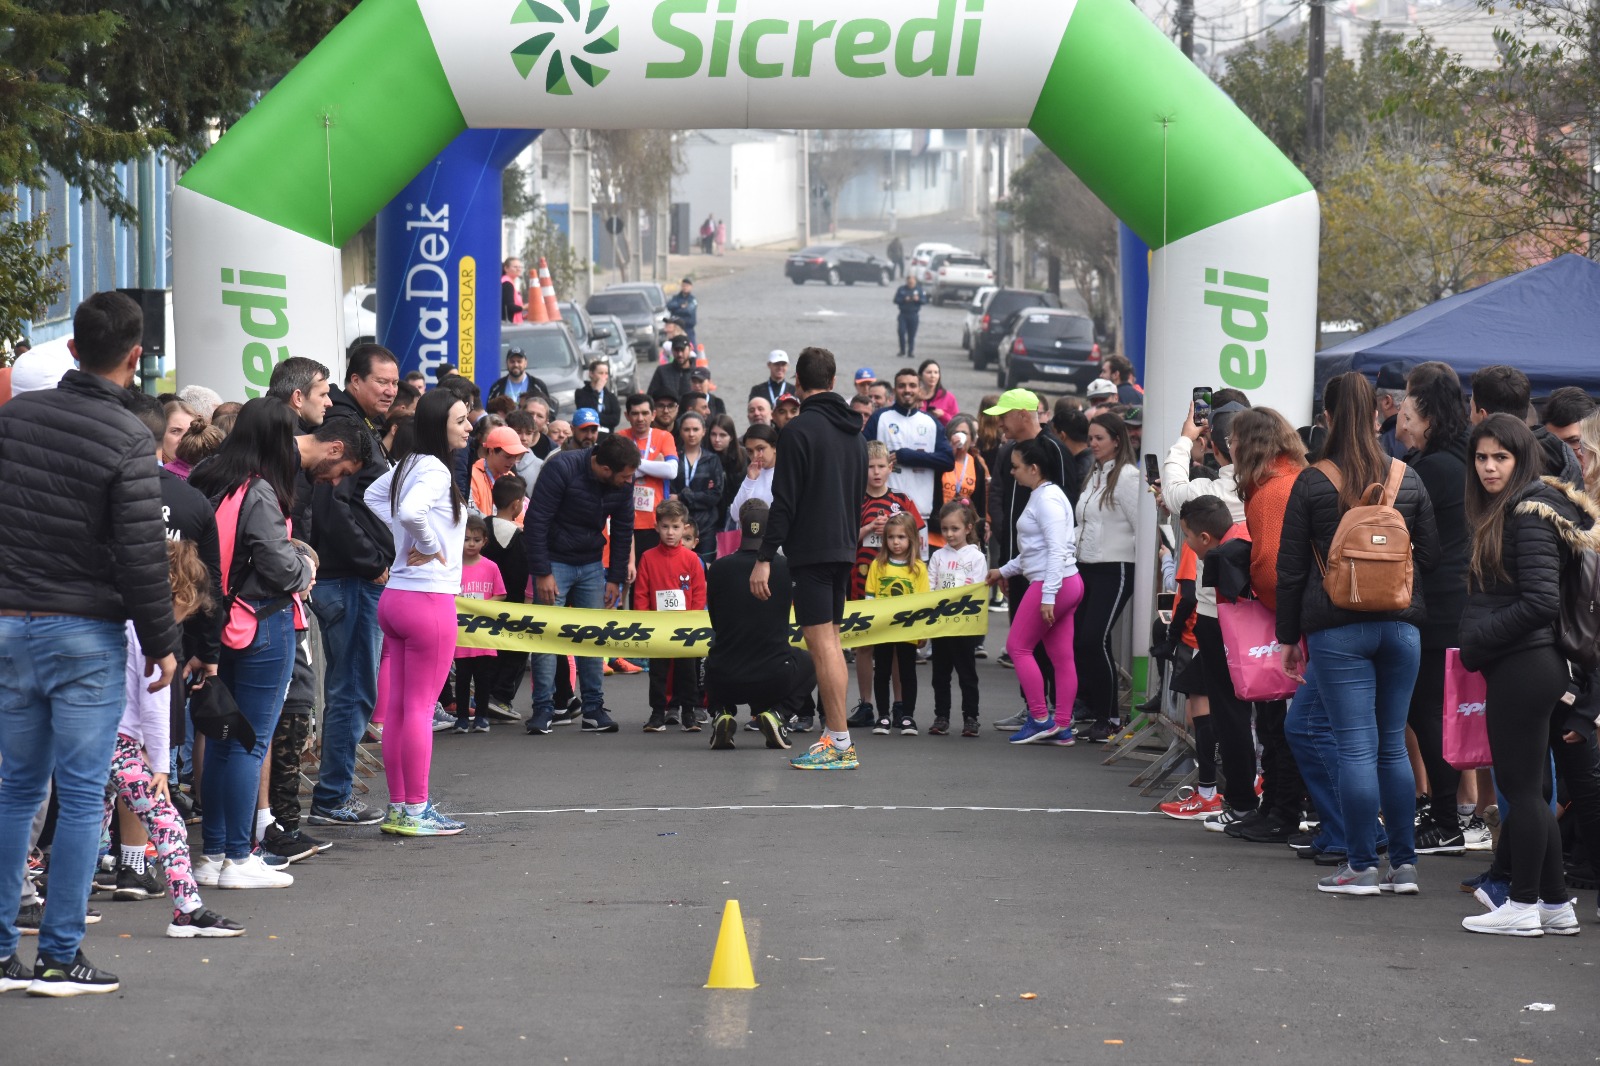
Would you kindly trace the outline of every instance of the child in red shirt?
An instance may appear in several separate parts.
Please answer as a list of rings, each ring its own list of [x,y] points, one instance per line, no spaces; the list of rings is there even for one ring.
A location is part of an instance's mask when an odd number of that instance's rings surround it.
[[[862,503],[856,562],[852,576],[849,599],[865,600],[867,576],[882,547],[882,533],[887,520],[895,514],[908,513],[913,517],[921,540],[925,522],[913,500],[887,486],[894,464],[893,457],[885,442],[872,441],[867,444],[867,471],[865,495]],[[856,655],[859,702],[849,721],[850,725],[865,727],[874,725],[876,720],[873,704],[874,694],[874,666],[872,653],[868,650]],[[894,700],[900,701],[901,686],[897,677],[894,686]]]
[[[706,608],[705,566],[699,556],[683,544],[685,529],[691,525],[687,508],[680,500],[668,499],[656,507],[655,528],[660,543],[638,556],[632,604],[635,611],[700,611]],[[695,711],[700,701],[697,663],[694,659],[651,656],[649,670],[649,701],[651,714],[644,728],[647,732],[664,732],[670,716],[679,717],[684,732],[696,732],[702,729]]]
[[[466,648],[458,645],[455,655],[455,671],[456,723],[452,732],[458,734],[490,732],[488,709],[497,673],[496,653],[493,649]],[[461,597],[482,600],[503,600],[507,596],[502,576],[497,564],[482,555],[489,538],[486,522],[478,515],[469,515],[466,523],[463,552]]]

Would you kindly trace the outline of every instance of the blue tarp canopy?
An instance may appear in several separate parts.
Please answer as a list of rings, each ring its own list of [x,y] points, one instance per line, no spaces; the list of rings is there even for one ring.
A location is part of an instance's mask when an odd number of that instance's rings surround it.
[[[1576,385],[1593,395],[1600,395],[1600,264],[1575,254],[1567,255],[1431,304],[1397,320],[1316,353],[1318,392],[1326,378],[1353,368],[1373,378],[1384,364],[1400,359],[1412,365],[1434,359],[1454,367],[1467,390],[1472,373],[1488,365],[1511,364],[1527,373],[1534,397],[1542,397],[1559,387]]]

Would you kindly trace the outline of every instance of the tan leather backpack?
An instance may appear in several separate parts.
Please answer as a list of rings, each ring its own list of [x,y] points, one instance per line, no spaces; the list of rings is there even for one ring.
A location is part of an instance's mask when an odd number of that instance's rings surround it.
[[[1360,498],[1361,502],[1344,513],[1333,536],[1327,560],[1317,559],[1323,574],[1323,586],[1334,607],[1346,610],[1376,613],[1402,611],[1412,603],[1412,565],[1411,538],[1405,520],[1394,506],[1406,468],[1403,462],[1392,459],[1386,482],[1369,486]],[[1342,475],[1333,463],[1324,459],[1315,464],[1338,492],[1342,486]]]

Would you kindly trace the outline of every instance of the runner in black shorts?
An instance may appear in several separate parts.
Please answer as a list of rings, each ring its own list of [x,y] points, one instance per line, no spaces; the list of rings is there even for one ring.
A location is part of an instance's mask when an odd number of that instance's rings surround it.
[[[846,725],[847,671],[839,635],[858,536],[859,502],[865,491],[866,449],[859,418],[833,390],[836,373],[835,356],[824,348],[807,347],[796,360],[796,382],[802,410],[784,428],[783,443],[774,472],[773,497],[766,536],[750,579],[751,592],[759,599],[768,600],[770,562],[782,548],[792,576],[795,616],[814,660],[825,725],[820,741],[791,764],[800,769],[854,769],[859,763]]]

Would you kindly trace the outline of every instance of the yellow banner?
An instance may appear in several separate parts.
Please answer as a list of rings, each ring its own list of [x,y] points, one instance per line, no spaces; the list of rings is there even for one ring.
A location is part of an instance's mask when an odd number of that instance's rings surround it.
[[[637,656],[645,658],[704,658],[713,634],[708,611],[648,612],[579,609],[457,598],[459,646],[584,656]],[[848,602],[840,634],[844,647],[919,640],[936,636],[984,636],[987,630],[987,589],[981,584],[903,597]],[[790,643],[803,647],[800,628],[791,622]]]

